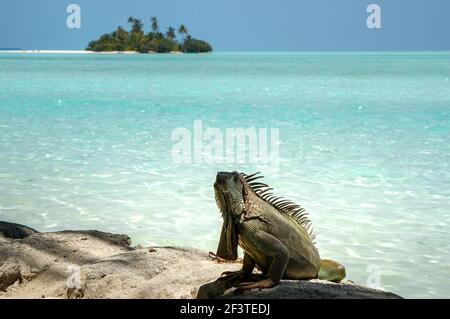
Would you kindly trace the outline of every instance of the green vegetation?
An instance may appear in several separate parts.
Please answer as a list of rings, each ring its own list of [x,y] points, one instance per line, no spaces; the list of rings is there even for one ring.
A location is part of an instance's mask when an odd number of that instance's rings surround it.
[[[212,51],[212,48],[210,44],[202,40],[200,40],[188,37],[184,40],[183,45],[183,51],[193,53],[208,52]]]
[[[128,22],[131,26],[131,30],[127,31],[123,28],[119,26],[116,30],[111,33],[104,34],[97,40],[90,42],[86,50],[99,52],[108,51],[136,51],[142,53],[156,52],[157,53],[180,52],[193,53],[210,52],[213,50],[210,44],[205,41],[193,38],[189,33],[187,28],[182,24],[176,29],[170,26],[167,28],[165,33],[160,32],[160,25],[157,17],[151,17],[150,20],[151,31],[145,35],[142,20],[133,17],[129,17]],[[177,39],[177,32],[180,40]]]

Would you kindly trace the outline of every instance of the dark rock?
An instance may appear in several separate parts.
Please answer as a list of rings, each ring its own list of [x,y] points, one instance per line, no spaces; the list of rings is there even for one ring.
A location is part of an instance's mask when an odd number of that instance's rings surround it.
[[[211,282],[201,286],[198,290],[197,299],[403,299],[399,296],[392,293],[368,288],[352,284],[342,283],[338,284],[326,281],[318,280],[307,281],[287,280],[282,280],[279,285],[273,288],[260,290],[256,289],[243,291],[234,288],[228,289],[219,283]]]
[[[6,238],[15,239],[22,239],[37,233],[39,233],[39,232],[29,227],[17,224],[0,221],[0,236],[2,236]]]

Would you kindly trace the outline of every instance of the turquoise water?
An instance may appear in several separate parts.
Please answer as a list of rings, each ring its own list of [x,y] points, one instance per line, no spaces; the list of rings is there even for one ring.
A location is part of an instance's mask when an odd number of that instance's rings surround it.
[[[136,244],[182,245],[214,250],[217,243],[221,220],[214,201],[212,185],[216,171],[223,170],[257,171],[265,168],[253,163],[180,163],[173,160],[171,153],[175,143],[171,138],[175,129],[184,127],[193,132],[194,120],[201,120],[204,127],[218,128],[222,133],[228,128],[277,128],[279,132],[279,170],[266,170],[266,181],[281,195],[302,204],[309,212],[318,234],[317,243],[322,257],[337,259],[346,265],[349,279],[361,284],[379,283],[381,287],[408,297],[450,297],[450,53],[317,54],[277,53],[216,53],[208,55],[29,55],[2,53],[0,59],[0,219],[26,224],[43,231],[67,229],[95,229],[129,234]]]

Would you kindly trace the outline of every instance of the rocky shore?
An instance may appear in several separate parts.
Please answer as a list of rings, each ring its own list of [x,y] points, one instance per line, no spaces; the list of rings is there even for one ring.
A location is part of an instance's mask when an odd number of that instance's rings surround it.
[[[240,263],[219,263],[211,259],[206,252],[191,248],[173,247],[150,247],[132,246],[129,236],[95,231],[65,231],[50,233],[40,233],[26,226],[0,222],[0,298],[162,298],[169,299],[188,298],[219,298],[242,299],[255,298],[259,299],[276,298],[401,298],[395,294],[371,289],[348,283],[338,284],[316,280],[306,281],[283,280],[280,285],[271,289],[238,292],[215,282],[222,272],[241,269]]]

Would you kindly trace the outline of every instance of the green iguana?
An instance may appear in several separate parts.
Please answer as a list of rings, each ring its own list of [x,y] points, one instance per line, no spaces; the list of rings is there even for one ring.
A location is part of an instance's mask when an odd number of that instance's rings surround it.
[[[339,281],[345,278],[345,267],[332,260],[321,260],[314,244],[315,235],[312,229],[310,220],[302,207],[288,200],[273,195],[269,186],[258,181],[262,176],[258,173],[250,175],[236,172],[219,172],[214,183],[216,202],[222,214],[224,222],[216,255],[220,259],[231,261],[236,260],[238,256],[237,249],[238,245],[243,249],[244,253],[242,270],[234,272],[224,272],[219,280],[230,281],[238,281],[238,289],[270,288],[278,284],[282,278],[291,279],[312,279],[317,278],[332,281]],[[249,280],[255,266],[264,274],[263,279],[253,282],[244,282]]]

